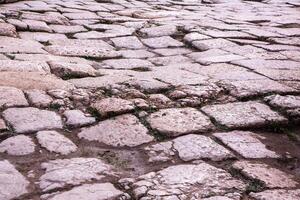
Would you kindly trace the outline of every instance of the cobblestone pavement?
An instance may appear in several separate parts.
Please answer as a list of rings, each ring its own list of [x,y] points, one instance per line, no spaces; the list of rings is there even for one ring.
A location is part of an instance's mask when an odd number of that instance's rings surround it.
[[[12,4],[9,0],[0,5],[0,200],[102,200],[106,199],[183,200],[300,200],[300,38],[300,4],[298,0],[243,1],[237,0],[55,0],[18,1]]]

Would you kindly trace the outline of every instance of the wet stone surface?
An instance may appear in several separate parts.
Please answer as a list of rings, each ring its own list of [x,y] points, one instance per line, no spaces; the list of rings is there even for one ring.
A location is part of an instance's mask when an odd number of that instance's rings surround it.
[[[97,0],[82,1],[38,0],[0,0],[0,200],[130,200],[296,200],[300,199],[300,124],[300,39],[299,1],[295,0],[278,1],[212,0],[101,1]]]

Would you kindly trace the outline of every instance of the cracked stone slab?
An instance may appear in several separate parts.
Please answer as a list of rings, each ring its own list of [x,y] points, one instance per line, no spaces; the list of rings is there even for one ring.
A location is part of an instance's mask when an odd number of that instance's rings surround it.
[[[177,196],[181,199],[190,198],[194,199],[198,199],[207,197],[211,196],[212,193],[216,195],[222,195],[229,192],[234,190],[238,193],[242,193],[245,189],[245,184],[241,181],[234,178],[228,173],[221,169],[217,168],[205,163],[201,163],[199,164],[186,164],[171,166],[156,172],[151,172],[147,174],[140,176],[133,184],[133,193],[137,199],[138,198],[143,196],[147,196],[149,198],[164,198]]]
[[[133,111],[135,107],[133,103],[130,101],[119,98],[111,97],[107,98],[105,98],[98,101],[97,101],[90,106],[97,111],[102,117],[106,117],[112,114],[116,115],[121,114],[127,113]]]
[[[250,196],[256,200],[266,200],[270,199],[275,200],[293,200],[300,199],[300,189],[291,190],[283,189],[278,189],[274,190],[266,190],[262,192],[256,193],[251,192],[250,195]]]
[[[33,40],[44,43],[49,42],[51,40],[56,40],[67,39],[67,37],[63,34],[54,33],[36,32],[22,32],[19,34],[22,39],[29,40]]]
[[[208,117],[203,114],[199,111],[193,108],[171,108],[169,109],[163,109],[151,114],[150,116],[146,118],[147,121],[153,129],[158,131],[163,134],[173,137],[180,135],[194,133],[199,133],[209,131],[215,128]]]
[[[207,114],[215,119],[215,120],[222,125],[232,129],[235,128],[241,128],[252,127],[265,126],[270,125],[275,123],[278,124],[286,123],[287,119],[279,114],[273,111],[267,106],[261,103],[253,101],[249,101],[247,102],[241,102],[224,104],[216,105],[211,105],[203,107],[202,106],[202,110]]]
[[[293,176],[263,163],[259,163],[247,161],[238,161],[234,163],[232,167],[235,169],[240,170],[242,174],[252,179],[255,179],[260,181],[264,183],[264,185],[268,188],[293,188],[297,186],[298,184],[297,182],[293,180]]]
[[[26,40],[17,38],[6,37],[4,36],[0,36],[0,53],[42,53],[40,54],[47,53],[42,49],[43,47],[43,45],[38,42],[30,40]]]
[[[4,152],[10,155],[19,156],[28,155],[34,153],[35,149],[35,144],[31,138],[27,136],[23,135],[17,135],[19,136],[14,136],[9,138],[5,140],[0,143],[0,152],[4,153]]]
[[[77,146],[69,139],[61,134],[55,131],[39,131],[36,136],[38,141],[42,147],[43,147],[49,151],[51,152],[58,153],[64,155],[66,155],[76,151],[77,150]]]
[[[259,135],[252,132],[244,131],[231,131],[233,132],[221,133],[216,133],[212,135],[214,136],[220,140],[224,144],[241,155],[245,158],[278,158],[279,156],[278,154],[271,150],[267,149],[266,145],[261,142],[260,139],[265,139],[264,137]]]
[[[107,175],[113,174],[111,166],[96,158],[72,158],[70,159],[61,159],[48,161],[41,164],[41,168],[46,172],[39,178],[39,184],[40,188],[44,191],[55,189],[62,188],[69,185],[78,185],[84,182],[95,180],[101,180]]]
[[[277,108],[284,109],[295,109],[300,108],[300,96],[286,95],[287,96],[277,95],[272,95],[267,97],[266,96],[265,101],[266,101],[272,106]]]
[[[150,162],[159,161],[163,161],[172,160],[172,158],[177,152],[179,157],[184,161],[188,161],[202,159],[210,159],[216,161],[224,160],[236,157],[228,150],[214,141],[210,138],[206,136],[190,134],[190,135],[181,136],[173,140],[167,142],[163,142],[149,146],[145,148],[150,158],[149,159]]]
[[[112,50],[115,48],[102,40],[96,40],[78,39],[62,39],[58,40],[58,39],[56,40],[51,40],[48,42],[52,45],[65,46],[71,46],[75,48],[75,47],[79,48],[83,47],[87,47],[103,49]]]
[[[140,32],[148,37],[154,37],[167,36],[174,35],[177,31],[177,27],[173,25],[164,25],[162,26],[158,26],[146,28],[143,28],[139,30]]]
[[[94,184],[86,184],[79,186],[75,187],[72,189],[64,192],[60,192],[53,194],[46,195],[42,195],[41,198],[44,200],[64,200],[68,199],[77,200],[100,200],[117,199],[121,198],[124,194],[123,192],[115,188],[113,184],[109,183],[96,183]]]
[[[66,34],[70,34],[80,32],[84,32],[88,30],[82,26],[78,25],[73,25],[69,26],[63,25],[51,25],[49,26],[54,32],[59,33]]]
[[[75,127],[79,127],[92,124],[96,122],[96,119],[93,117],[86,116],[82,111],[78,110],[68,110],[64,112],[64,116],[66,117],[66,123],[68,126]]]
[[[139,122],[138,118],[133,115],[129,114],[125,114],[106,120],[100,122],[96,125],[91,127],[82,129],[78,134],[79,138],[88,140],[89,141],[96,141],[108,145],[117,147],[119,146],[123,147],[125,146],[132,147],[136,146],[153,141],[155,137],[148,135],[148,131],[146,127]]]
[[[193,41],[192,44],[193,46],[201,51],[205,51],[211,49],[218,49],[231,47],[235,47],[236,45],[235,43],[231,42],[228,40],[220,38],[216,38],[218,39],[213,39],[201,40]]]
[[[9,200],[14,199],[28,192],[27,188],[29,185],[29,181],[27,181],[25,177],[18,171],[16,169],[10,162],[6,160],[2,160],[1,162],[0,160],[0,200]]]
[[[54,112],[45,110],[41,110],[36,108],[30,107],[26,107],[28,108],[9,108],[4,111],[3,114],[4,119],[12,126],[13,130],[17,133],[25,133],[32,132],[49,129],[60,129],[63,127],[61,119],[59,115],[58,115]]]
[[[18,106],[28,106],[28,103],[22,90],[12,87],[0,86],[0,108],[4,108]]]

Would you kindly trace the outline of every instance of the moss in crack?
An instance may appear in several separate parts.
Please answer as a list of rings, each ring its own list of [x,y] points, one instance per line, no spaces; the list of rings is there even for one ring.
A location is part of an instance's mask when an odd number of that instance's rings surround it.
[[[286,131],[286,133],[289,139],[294,142],[300,143],[300,139],[298,135],[299,134],[294,133],[296,132],[290,131]]]
[[[265,188],[265,184],[259,180],[255,179],[249,181],[247,186],[246,189],[246,193],[248,194],[252,192],[260,192],[264,190]]]
[[[97,110],[97,109],[90,107],[88,107],[87,110],[87,112],[91,114],[91,116],[96,118],[97,122],[98,121],[101,119],[101,115],[100,114]]]

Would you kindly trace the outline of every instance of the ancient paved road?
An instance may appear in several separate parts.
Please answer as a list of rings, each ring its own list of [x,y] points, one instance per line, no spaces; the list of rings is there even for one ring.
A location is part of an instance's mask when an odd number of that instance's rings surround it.
[[[141,1],[128,0],[37,0],[0,4],[0,200],[97,200],[112,199],[171,200],[300,200],[300,125],[300,4],[298,0],[270,0],[265,2],[234,0],[150,0]]]

